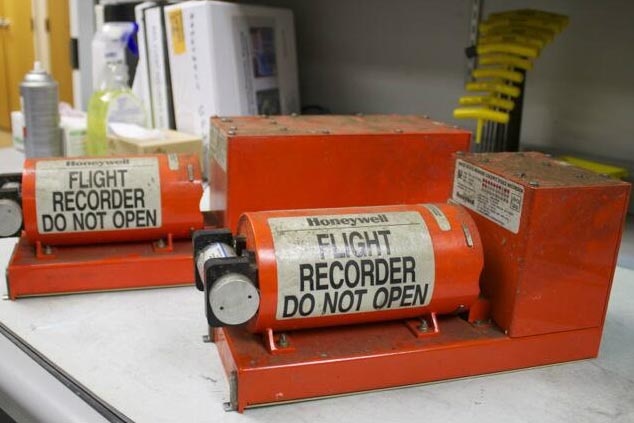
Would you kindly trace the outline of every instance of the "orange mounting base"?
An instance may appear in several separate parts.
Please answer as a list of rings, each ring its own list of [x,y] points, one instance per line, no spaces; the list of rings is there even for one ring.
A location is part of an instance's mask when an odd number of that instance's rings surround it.
[[[14,299],[21,297],[97,291],[120,290],[165,286],[193,284],[192,245],[190,240],[174,241],[168,236],[167,241],[75,246],[51,247],[34,246],[22,238],[16,245],[7,269],[7,288],[9,298]]]
[[[230,401],[225,408],[242,412],[245,408],[260,405],[409,385],[536,366],[593,357],[597,356],[601,335],[601,327],[576,330],[519,338],[510,338],[494,325],[472,324],[458,317],[437,317],[439,331],[434,336],[420,337],[413,334],[411,328],[405,322],[389,322],[334,328],[304,330],[291,332],[294,351],[283,354],[271,354],[260,335],[249,333],[240,327],[216,328],[214,337],[222,361],[229,378]]]

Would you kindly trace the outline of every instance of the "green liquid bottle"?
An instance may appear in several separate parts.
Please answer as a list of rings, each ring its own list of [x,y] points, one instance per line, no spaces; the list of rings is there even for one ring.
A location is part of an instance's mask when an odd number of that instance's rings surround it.
[[[108,155],[108,136],[109,130],[108,125],[113,122],[119,123],[136,124],[143,127],[147,127],[147,118],[143,104],[133,93],[127,82],[127,66],[121,64],[109,65],[100,89],[94,92],[90,100],[88,108],[87,125],[86,152],[88,156]]]

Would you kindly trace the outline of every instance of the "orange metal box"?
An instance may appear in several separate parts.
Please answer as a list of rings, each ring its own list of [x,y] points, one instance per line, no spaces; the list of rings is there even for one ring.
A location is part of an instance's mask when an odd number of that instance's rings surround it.
[[[451,194],[453,153],[469,149],[470,133],[418,116],[375,115],[371,116],[291,116],[212,118],[210,142],[210,206],[217,218],[219,227],[227,227],[235,232],[240,214],[251,211],[402,204],[446,201]]]
[[[485,264],[481,282],[482,293],[491,300],[493,320],[511,337],[527,336],[603,326],[630,190],[629,184],[593,173],[550,158],[540,153],[500,153],[457,156],[452,199],[469,208],[481,235],[485,254]]]

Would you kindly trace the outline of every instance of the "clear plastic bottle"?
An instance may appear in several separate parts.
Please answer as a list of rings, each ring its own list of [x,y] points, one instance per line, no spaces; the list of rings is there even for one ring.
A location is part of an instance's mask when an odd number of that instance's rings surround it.
[[[135,124],[145,127],[147,126],[147,116],[143,104],[133,93],[127,81],[128,77],[127,66],[123,64],[112,64],[108,66],[99,89],[93,93],[88,106],[87,127],[86,152],[89,156],[108,155],[108,140],[109,124],[113,122]]]

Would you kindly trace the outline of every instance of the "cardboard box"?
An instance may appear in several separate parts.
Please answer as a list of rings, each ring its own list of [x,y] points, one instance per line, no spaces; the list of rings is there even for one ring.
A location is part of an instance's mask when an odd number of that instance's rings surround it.
[[[469,151],[470,133],[420,116],[377,115],[373,116],[330,116],[235,117],[211,119],[210,190],[210,209],[216,217],[218,225],[236,230],[239,216],[244,212],[251,211],[404,204],[423,202],[445,202],[451,196],[453,155],[456,151]]]
[[[108,139],[109,153],[114,155],[117,154],[143,154],[166,153],[191,153],[200,155],[202,142],[201,137],[194,135],[171,130],[162,130],[163,138],[139,139],[110,135]]]

